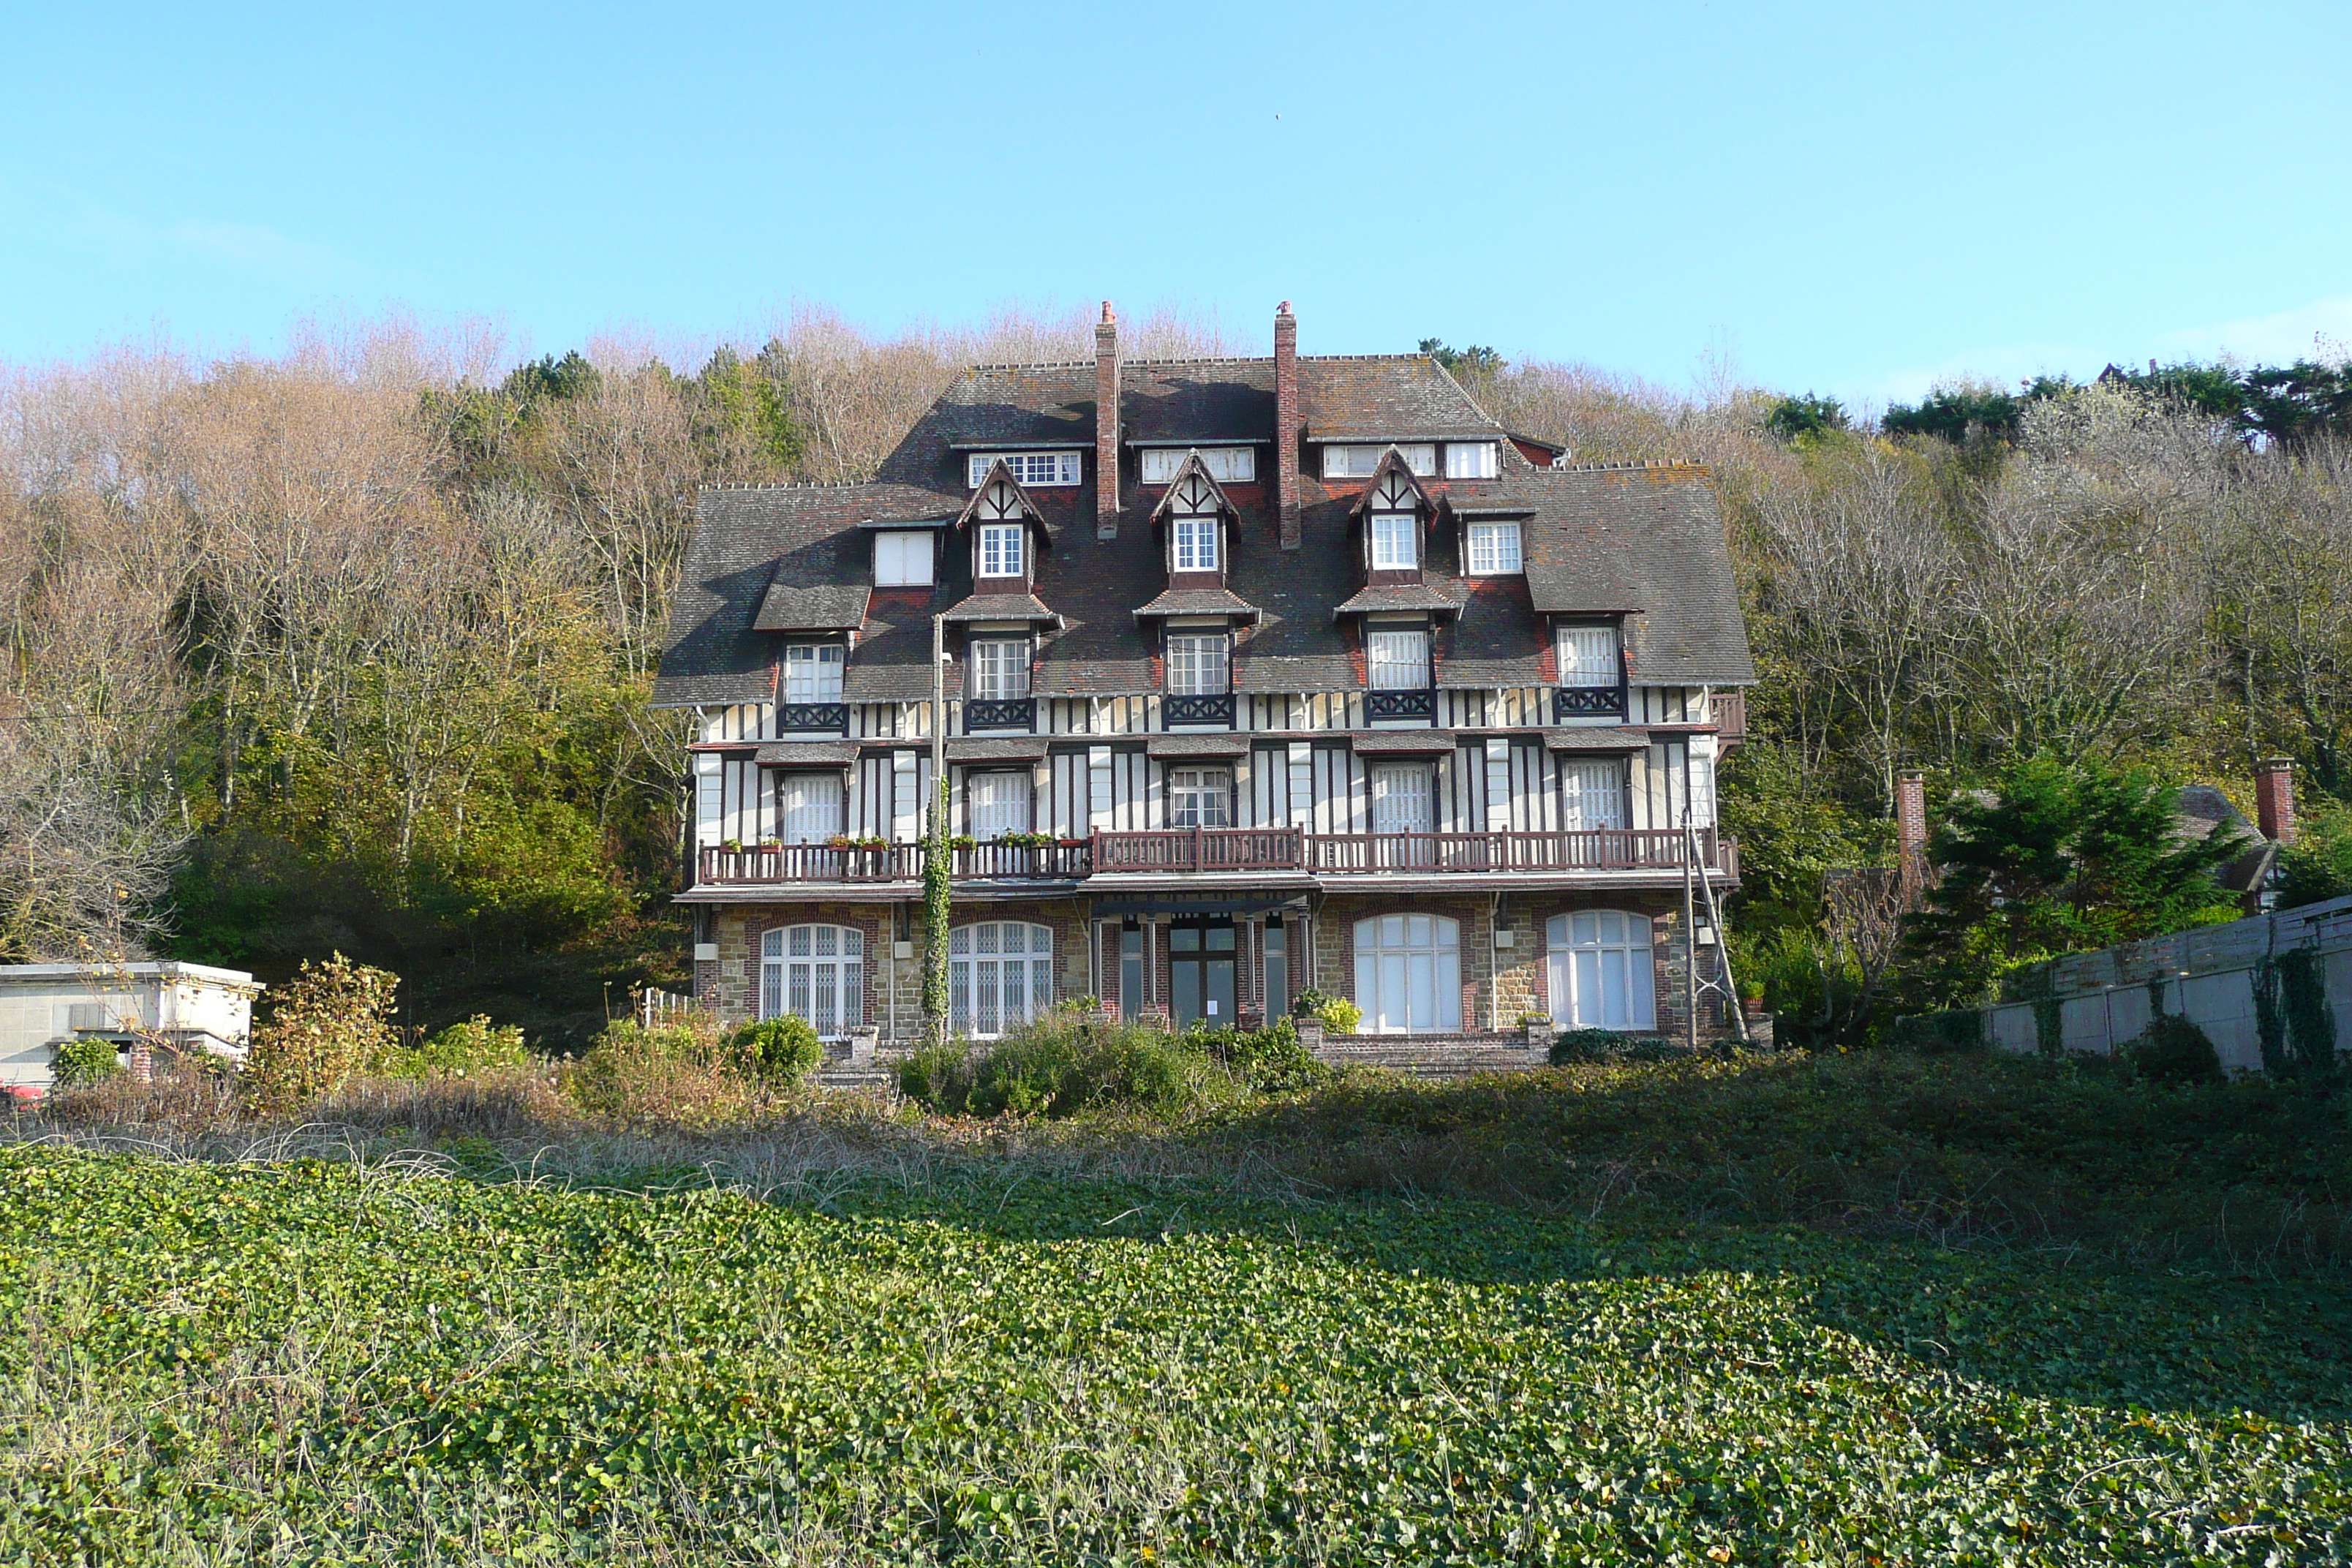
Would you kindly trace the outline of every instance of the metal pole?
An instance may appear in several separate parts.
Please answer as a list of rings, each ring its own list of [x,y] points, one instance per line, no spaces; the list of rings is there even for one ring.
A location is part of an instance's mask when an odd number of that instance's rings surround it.
[[[1696,973],[1697,948],[1692,881],[1692,847],[1689,810],[1686,805],[1684,820],[1683,872],[1683,927],[1685,947],[1685,1034],[1687,1048],[1695,1055],[1698,1047],[1697,1017],[1698,985]]]

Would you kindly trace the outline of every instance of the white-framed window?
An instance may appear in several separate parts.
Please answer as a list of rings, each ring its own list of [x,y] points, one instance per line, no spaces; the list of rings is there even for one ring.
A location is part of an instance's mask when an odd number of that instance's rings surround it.
[[[950,937],[950,1016],[954,1031],[969,1037],[993,1038],[1047,1011],[1054,1005],[1053,936],[1050,927],[1021,921],[998,921],[955,927]]]
[[[1590,910],[1553,916],[1547,925],[1551,1015],[1561,1027],[1594,1027],[1633,1031],[1655,1028],[1655,973],[1653,962],[1651,920],[1643,915],[1614,910]]]
[[[1323,477],[1328,478],[1366,478],[1371,476],[1388,447],[1385,444],[1365,445],[1326,445],[1323,449]],[[1418,477],[1430,477],[1435,472],[1436,450],[1434,443],[1402,443],[1397,447],[1412,473]]]
[[[760,1017],[766,1019],[795,1015],[807,1021],[821,1038],[838,1038],[865,1020],[864,934],[855,928],[814,924],[772,929],[761,934]]]
[[[1168,773],[1167,798],[1169,826],[1175,828],[1218,828],[1231,826],[1231,772],[1222,767],[1171,768]]]
[[[1034,452],[971,454],[967,457],[967,489],[977,489],[1000,456],[1005,461],[1013,479],[1025,487],[1070,487],[1080,483],[1081,454],[1076,451],[1039,453]]]
[[[1462,1017],[1458,922],[1447,917],[1401,912],[1360,920],[1355,926],[1356,1004],[1362,1011],[1362,1029],[1372,1034],[1461,1029]]]
[[[1220,483],[1254,482],[1255,478],[1254,447],[1201,448],[1200,454],[1206,471]],[[1140,451],[1139,481],[1148,484],[1165,484],[1172,482],[1189,453],[1181,448],[1148,448]]]
[[[1220,521],[1218,516],[1181,516],[1172,520],[1174,572],[1213,572],[1218,570],[1218,539]]]
[[[1370,517],[1372,542],[1372,565],[1374,569],[1412,569],[1417,566],[1418,518],[1412,512],[1373,512]]]
[[[1433,775],[1426,764],[1401,763],[1374,767],[1370,776],[1372,829],[1377,834],[1424,834],[1432,831]]]
[[[933,542],[930,531],[878,531],[875,536],[875,582],[877,586],[929,585],[933,580]]]
[[[1690,817],[1694,826],[1702,828],[1715,826],[1717,821],[1716,780],[1716,759],[1694,750],[1688,758],[1689,802]]]
[[[1024,526],[1020,524],[985,524],[980,528],[978,575],[982,577],[1021,577],[1024,573]]]
[[[1560,686],[1567,688],[1613,688],[1620,684],[1622,673],[1618,631],[1614,626],[1562,626],[1557,634],[1557,649]]]
[[[1019,699],[1029,695],[1029,645],[1025,639],[976,639],[971,646],[971,698],[982,700]]]
[[[980,843],[989,843],[1008,833],[1026,834],[1033,829],[1033,779],[1029,773],[1006,770],[968,773],[966,785],[970,836]]]
[[[845,649],[842,644],[788,644],[783,651],[783,701],[792,704],[829,703],[841,701]]]
[[[845,794],[843,777],[832,773],[779,773],[776,788],[777,823],[781,842],[795,845],[821,844],[844,832],[845,817]]]
[[[1167,666],[1168,691],[1176,695],[1223,695],[1230,691],[1229,641],[1225,632],[1171,634],[1167,639]]]
[[[1417,630],[1373,630],[1367,633],[1367,660],[1370,689],[1381,690],[1414,690],[1426,689],[1432,684],[1427,631]]]
[[[1626,825],[1626,773],[1623,760],[1614,757],[1563,762],[1559,769],[1564,828],[1572,831],[1623,828]]]
[[[1445,474],[1448,479],[1492,479],[1497,475],[1497,446],[1492,442],[1454,442],[1445,445]]]
[[[1474,576],[1518,574],[1523,570],[1520,523],[1516,521],[1470,522],[1467,529],[1467,572]]]

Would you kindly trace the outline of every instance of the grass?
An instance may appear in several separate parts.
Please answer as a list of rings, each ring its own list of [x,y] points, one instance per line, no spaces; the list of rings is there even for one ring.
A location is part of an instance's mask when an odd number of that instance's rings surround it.
[[[538,1079],[359,1088],[309,1127],[257,1125],[171,1087],[22,1124],[1,1157],[0,1560],[42,1562],[2344,1562],[2352,1547],[2352,1294],[2332,1216],[2346,1177],[2345,1106],[2231,1089],[2170,1089],[1986,1058],[1836,1058],[1580,1068],[1449,1087],[1358,1077],[1308,1097],[1171,1122],[925,1121],[867,1101],[776,1102],[724,1128],[603,1123],[571,1111]],[[2259,1237],[2220,1211],[2266,1213]]]

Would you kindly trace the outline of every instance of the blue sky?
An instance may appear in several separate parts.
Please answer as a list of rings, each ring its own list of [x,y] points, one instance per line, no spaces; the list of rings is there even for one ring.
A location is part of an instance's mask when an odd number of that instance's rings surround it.
[[[300,315],[408,309],[430,322],[486,316],[538,353],[619,329],[682,337],[754,332],[798,300],[827,302],[867,327],[978,320],[1001,304],[1189,306],[1261,342],[1276,300],[1297,300],[1306,353],[1403,350],[1426,334],[1690,384],[1709,348],[1727,350],[1744,380],[1876,402],[1961,372],[2001,377],[2181,354],[2287,358],[2352,332],[2352,5],[2236,4],[1328,5],[1279,4],[687,7],[457,5],[121,8],[0,0],[0,359],[67,357],[159,332],[202,352],[276,348]]]

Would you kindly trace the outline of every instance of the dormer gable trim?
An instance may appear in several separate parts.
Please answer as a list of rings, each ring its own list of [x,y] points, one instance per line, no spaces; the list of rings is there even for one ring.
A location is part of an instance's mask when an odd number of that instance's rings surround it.
[[[1391,445],[1367,480],[1364,491],[1347,514],[1351,523],[1359,523],[1369,511],[1412,510],[1425,521],[1435,515],[1436,504],[1395,445]]]
[[[1198,447],[1191,449],[1151,513],[1150,521],[1157,525],[1168,515],[1206,515],[1214,512],[1238,521],[1240,512],[1210,472]]]
[[[1044,513],[1001,458],[989,469],[955,521],[960,529],[978,521],[995,522],[1021,519],[1032,524],[1042,546],[1051,543]]]

